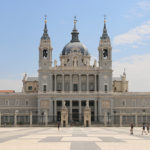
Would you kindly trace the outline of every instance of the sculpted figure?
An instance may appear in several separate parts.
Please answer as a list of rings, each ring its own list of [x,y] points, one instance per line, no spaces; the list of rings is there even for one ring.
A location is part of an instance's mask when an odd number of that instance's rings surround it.
[[[97,62],[95,58],[94,63],[94,67],[97,67]]]
[[[57,60],[54,60],[54,67],[57,67]]]

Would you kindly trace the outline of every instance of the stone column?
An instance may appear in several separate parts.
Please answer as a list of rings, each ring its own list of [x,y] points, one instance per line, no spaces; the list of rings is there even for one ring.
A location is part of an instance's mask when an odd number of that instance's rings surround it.
[[[64,92],[64,74],[62,74],[62,92]]]
[[[30,113],[30,126],[32,126],[32,110]]]
[[[95,75],[95,93],[97,91],[97,87],[96,80],[96,73]]]
[[[79,74],[79,92],[81,92],[81,74]]]
[[[49,91],[52,92],[53,90],[53,85],[52,78],[53,80],[52,75],[51,73],[50,76],[50,80],[49,87]]]
[[[97,121],[97,100],[95,100],[94,103],[94,120]]]
[[[70,100],[70,122],[72,122],[72,100]]]
[[[98,91],[101,91],[100,84],[100,73],[99,75],[98,78],[99,76],[98,87]]]
[[[122,114],[120,114],[120,127],[122,127]]]
[[[57,89],[56,86],[56,81],[57,75],[55,73],[55,87],[54,89],[55,93]]]
[[[70,92],[72,92],[72,74],[70,74]]]
[[[1,126],[1,111],[0,113],[0,128]]]
[[[54,121],[57,121],[57,102],[58,101],[54,100]]]
[[[104,115],[104,126],[107,126],[107,112],[105,112]]]
[[[49,106],[49,113],[48,114],[49,118],[48,118],[50,122],[53,122],[54,111],[53,100],[51,98],[49,101],[50,105]]]
[[[14,119],[14,126],[17,126],[17,112],[15,110]]]
[[[138,116],[136,112],[135,117],[135,124],[137,128],[138,126]]]
[[[97,109],[98,113],[98,120],[100,123],[101,116],[100,118],[101,112],[100,108],[101,106],[100,100],[98,100],[98,111]]]
[[[87,92],[89,92],[89,75],[87,73]]]
[[[45,120],[45,126],[49,125],[48,124],[48,116],[47,111],[44,112]]]
[[[81,122],[81,112],[82,114],[81,110],[82,112],[81,107],[81,100],[79,100],[79,122]]]

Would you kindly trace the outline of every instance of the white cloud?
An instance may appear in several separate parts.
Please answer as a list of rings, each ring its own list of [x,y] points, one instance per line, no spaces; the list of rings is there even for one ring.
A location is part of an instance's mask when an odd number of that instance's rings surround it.
[[[118,45],[131,44],[144,41],[146,39],[150,39],[150,21],[148,21],[148,22],[144,24],[133,29],[132,29],[126,33],[119,35],[118,34],[115,38],[114,36],[113,43],[116,45]]]
[[[132,49],[133,48],[135,49],[139,47],[136,45],[132,45]]]
[[[113,52],[117,53],[122,51],[119,49],[113,49]]]
[[[145,10],[150,10],[150,2],[148,1],[141,1],[136,4],[142,9]]]
[[[124,58],[120,60],[113,62],[113,67],[114,73],[113,71],[113,76],[120,76],[123,72],[123,71],[125,67],[127,75],[127,79],[129,82],[129,91],[147,92],[150,92],[150,54],[145,54],[143,55],[135,55],[130,57]],[[22,81],[18,79],[19,80],[15,80],[3,79],[4,80],[0,80],[0,90],[14,90],[18,92],[20,92],[22,88]],[[93,60],[96,58],[97,57],[92,56],[92,59]],[[92,65],[93,63],[93,61],[92,61]]]
[[[133,19],[138,17],[142,17],[148,15],[150,11],[150,1],[142,0],[138,2],[137,2],[134,7],[129,10],[126,15],[123,15],[128,19]]]
[[[98,58],[94,56],[91,56],[90,63],[90,65],[94,65],[94,62],[96,59],[97,63],[97,67],[98,65],[98,60],[97,62]]]
[[[22,81],[20,80],[16,80],[2,79],[4,80],[0,80],[0,90],[15,90],[17,92],[21,92],[22,88]]]
[[[150,54],[146,54],[144,55],[137,55],[122,59],[122,60],[114,62],[113,65],[113,70],[114,70],[113,74],[115,74],[112,76],[120,76],[123,72],[123,70],[125,67],[127,75],[127,79],[129,80],[129,91],[149,92],[150,92]]]

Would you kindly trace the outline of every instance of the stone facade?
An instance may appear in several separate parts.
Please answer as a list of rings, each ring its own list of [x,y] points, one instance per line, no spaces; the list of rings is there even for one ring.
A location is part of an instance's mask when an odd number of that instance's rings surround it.
[[[119,79],[112,76],[112,49],[110,39],[107,33],[106,22],[104,22],[103,34],[101,36],[98,48],[99,54],[98,64],[95,59],[94,64],[90,65],[90,55],[85,45],[80,42],[78,37],[79,33],[76,27],[76,20],[74,20],[74,27],[72,33],[72,39],[64,48],[60,56],[60,65],[58,65],[56,60],[52,63],[52,53],[53,49],[51,44],[51,40],[48,34],[47,26],[47,22],[45,19],[45,24],[43,36],[41,38],[39,49],[39,62],[38,77],[28,77],[25,75],[23,79],[23,88],[21,93],[0,93],[0,120],[1,124],[9,123],[14,125],[21,124],[28,124],[31,126],[32,124],[47,125],[59,122],[63,124],[62,117],[63,104],[65,103],[65,109],[67,113],[65,117],[66,124],[73,125],[83,125],[85,120],[85,116],[84,114],[86,105],[89,106],[90,112],[90,120],[89,125],[95,124],[106,125],[124,125],[132,123],[138,125],[144,122],[150,122],[150,93],[128,92],[128,83],[125,72],[123,74]]]

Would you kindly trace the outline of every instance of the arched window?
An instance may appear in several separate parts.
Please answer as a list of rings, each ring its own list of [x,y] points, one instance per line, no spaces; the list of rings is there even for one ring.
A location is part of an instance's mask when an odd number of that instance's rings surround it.
[[[47,58],[48,54],[48,50],[46,49],[44,49],[43,52],[43,57],[46,58]]]
[[[106,83],[104,86],[104,91],[107,92],[108,90],[108,85]]]
[[[103,50],[103,55],[104,59],[107,59],[108,57],[108,50],[106,49]]]
[[[26,105],[27,107],[29,103],[27,99],[25,103]]]
[[[47,86],[45,85],[43,85],[43,92],[46,92],[47,90]]]
[[[5,100],[5,105],[9,105],[9,100]]]

